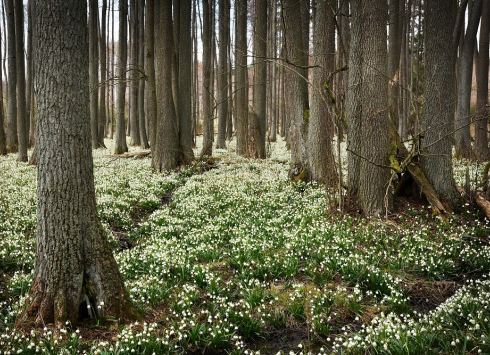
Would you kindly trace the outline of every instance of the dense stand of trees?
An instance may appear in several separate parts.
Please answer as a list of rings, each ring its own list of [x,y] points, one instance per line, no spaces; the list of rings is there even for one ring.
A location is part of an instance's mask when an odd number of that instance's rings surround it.
[[[368,215],[381,215],[391,209],[393,198],[411,178],[439,211],[454,209],[462,203],[452,173],[452,145],[458,158],[488,160],[488,94],[490,5],[484,0],[309,0],[195,0],[191,1],[115,0],[39,1],[3,0],[4,18],[2,29],[6,46],[0,53],[4,58],[0,90],[0,154],[17,153],[19,161],[27,162],[29,145],[35,145],[33,161],[38,161],[38,254],[35,271],[34,302],[28,312],[50,322],[76,321],[80,299],[105,300],[107,314],[133,318],[133,309],[127,305],[125,316],[120,305],[129,302],[97,219],[90,148],[104,147],[104,138],[115,135],[114,154],[123,154],[128,151],[127,143],[151,149],[153,169],[161,173],[193,162],[196,137],[202,135],[200,158],[211,155],[214,148],[223,149],[235,135],[237,155],[263,159],[268,157],[267,143],[283,136],[291,152],[290,179],[324,182],[341,207],[344,201]],[[69,266],[83,278],[61,278],[57,269],[46,266],[54,255],[41,253],[48,249],[77,261]],[[343,178],[341,170],[340,141],[347,140],[348,177]],[[85,248],[83,257],[57,248],[60,237],[69,238],[75,252]],[[471,96],[474,68],[476,68],[476,106],[472,108]],[[101,276],[101,265],[114,271],[108,276]],[[62,188],[58,176],[66,176],[70,184]],[[82,294],[85,282],[90,283],[90,294]],[[24,13],[28,23],[25,37]]]

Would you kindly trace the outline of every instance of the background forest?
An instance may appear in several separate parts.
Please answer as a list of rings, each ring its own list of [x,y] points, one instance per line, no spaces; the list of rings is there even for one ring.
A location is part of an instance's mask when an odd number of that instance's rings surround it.
[[[207,1],[97,0],[65,2],[60,0],[2,0],[0,116],[0,354],[106,354],[263,353],[433,354],[490,353],[490,225],[488,119],[490,2],[481,0],[231,0]]]

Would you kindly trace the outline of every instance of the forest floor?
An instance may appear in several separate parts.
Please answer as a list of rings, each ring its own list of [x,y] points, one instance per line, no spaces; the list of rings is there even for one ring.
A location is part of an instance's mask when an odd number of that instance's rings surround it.
[[[358,354],[433,354],[490,353],[490,223],[468,207],[464,213],[440,219],[423,200],[407,197],[398,199],[388,219],[362,219],[354,214],[341,214],[330,206],[331,196],[322,185],[288,182],[289,154],[283,141],[270,144],[268,160],[260,161],[236,157],[233,141],[227,150],[216,150],[213,162],[204,162],[166,175],[151,172],[151,159],[144,157],[125,159],[110,157],[112,142],[107,140],[108,149],[94,150],[96,192],[99,212],[130,295],[143,317],[143,322],[125,325],[113,319],[81,319],[80,324],[55,331],[51,325],[27,332],[14,328],[31,282],[35,248],[36,212],[36,168],[16,161],[16,156],[0,157],[0,354],[217,354],[320,354],[335,353]],[[462,186],[467,166],[474,184],[483,167],[465,162],[455,162],[455,179]],[[345,177],[346,160],[344,148],[342,159]]]

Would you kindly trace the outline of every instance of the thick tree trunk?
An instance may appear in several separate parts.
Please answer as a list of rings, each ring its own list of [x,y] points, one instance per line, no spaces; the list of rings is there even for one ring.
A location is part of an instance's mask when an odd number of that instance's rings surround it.
[[[146,75],[145,68],[145,57],[144,59],[145,50],[144,46],[145,42],[145,25],[144,21],[145,5],[145,0],[139,0],[138,11],[139,22],[138,33],[139,49],[138,60],[140,72],[139,79],[138,104],[139,126],[140,140],[141,144],[141,148],[145,149],[149,148],[146,125],[145,114],[145,77],[144,72]]]
[[[469,19],[468,26],[464,39],[459,70],[458,85],[457,105],[455,123],[455,139],[456,157],[461,158],[474,159],[475,157],[471,144],[470,125],[471,120],[470,113],[470,103],[473,66],[473,56],[476,40],[476,36],[479,25],[482,7],[482,0],[474,0]]]
[[[26,100],[27,115],[29,123],[29,147],[33,147],[35,143],[35,136],[36,126],[35,122],[34,97],[34,72],[33,39],[32,41],[33,33],[33,24],[35,20],[32,15],[33,11],[33,0],[29,0],[27,7],[28,21],[27,44],[26,58],[27,68],[26,95]]]
[[[154,170],[161,172],[173,170],[181,163],[180,158],[181,154],[180,151],[177,127],[177,118],[173,99],[172,88],[172,66],[173,44],[172,11],[171,1],[165,1],[159,5],[159,10],[156,14],[159,18],[159,29],[156,35],[156,39],[161,45],[156,48],[156,65],[158,109],[158,113],[157,132],[155,142],[155,147],[152,153],[152,166]]]
[[[139,54],[139,41],[138,28],[139,24],[138,17],[138,2],[141,0],[130,0],[130,39],[131,37],[130,46],[131,44],[129,73],[130,77],[130,122],[131,128],[130,132],[131,140],[131,145],[139,146],[141,144],[139,127],[138,104],[139,81],[142,75],[140,69],[138,60]]]
[[[401,47],[401,34],[402,22],[403,22],[401,14],[404,13],[400,9],[398,0],[388,1],[389,5],[389,36],[388,65],[388,76],[390,80],[390,84],[388,88],[388,97],[389,111],[390,119],[398,129],[399,123],[399,118],[397,109],[398,95],[399,70]]]
[[[4,110],[3,89],[3,75],[1,69],[0,72],[0,83],[2,83],[2,85],[0,85],[0,98],[2,98],[0,101],[0,155],[6,155],[7,153],[6,140],[4,128]],[[2,51],[0,51],[0,62],[2,62]],[[0,36],[1,38],[1,34],[0,32]]]
[[[122,154],[128,151],[126,139],[125,128],[126,79],[127,49],[127,23],[128,7],[127,0],[119,0],[119,42],[118,55],[119,59],[118,66],[118,80],[117,87],[116,110],[117,117],[116,122],[115,154]]]
[[[24,9],[22,0],[15,0],[15,6],[16,52],[17,52],[16,57],[17,93],[18,99],[17,98],[18,109],[17,113],[18,115],[17,119],[18,127],[18,140],[19,144],[18,151],[18,161],[27,162],[28,160],[27,152],[28,148],[28,122],[26,106],[26,92],[25,71],[24,48],[24,42],[23,38],[24,28]]]
[[[98,134],[98,124],[99,126],[98,117],[98,86],[99,82],[98,77],[98,24],[98,0],[89,0],[89,59],[90,57],[89,66],[90,94],[90,110],[91,132],[91,136],[92,148],[95,149],[99,147]]]
[[[26,313],[27,318],[34,317],[37,327],[54,322],[57,327],[65,326],[66,321],[76,324],[79,319],[80,306],[84,303],[100,316],[122,319],[135,319],[140,317],[132,305],[98,216],[96,207],[92,157],[90,143],[89,105],[88,53],[86,43],[86,1],[35,0],[35,15],[39,20],[34,36],[38,45],[38,73],[36,77],[37,103],[39,122],[39,136],[37,232],[36,255],[33,286],[30,292],[30,306]],[[66,13],[77,14],[66,20]],[[62,44],[71,43],[71,47]]]
[[[236,112],[236,125],[237,147],[237,154],[243,156],[248,155],[248,139],[247,135],[248,127],[248,105],[247,94],[248,90],[247,81],[247,39],[246,35],[247,31],[247,0],[236,0],[235,3],[237,16],[236,17],[236,32],[235,39],[236,43],[235,58],[236,63],[235,66],[235,90]]]
[[[286,113],[289,124],[289,137],[291,145],[291,160],[292,168],[290,172],[290,178],[299,178],[303,180],[308,180],[308,160],[307,151],[308,123],[310,114],[309,110],[308,95],[308,89],[305,74],[306,60],[301,16],[297,15],[301,13],[301,4],[295,0],[284,0],[282,3],[282,8],[285,26],[285,33],[286,61],[287,65],[285,75],[285,82],[287,82],[286,95]]]
[[[332,150],[332,139],[334,127],[332,111],[329,110],[328,103],[329,99],[325,93],[325,86],[331,86],[331,79],[329,82],[329,75],[334,71],[334,51],[330,50],[335,46],[334,39],[330,34],[335,32],[334,14],[332,8],[331,0],[317,0],[316,5],[316,11],[314,35],[314,52],[313,87],[311,97],[311,113],[309,121],[308,138],[309,174],[311,179],[318,181],[323,181],[329,187],[336,187],[338,178],[335,166],[335,162]]]
[[[222,149],[226,148],[226,124],[228,117],[228,96],[228,60],[229,34],[230,0],[219,0],[219,53],[218,76],[218,130],[216,146],[217,149]]]
[[[100,36],[100,81],[99,103],[98,126],[98,145],[101,147],[105,147],[104,139],[106,130],[105,131],[106,121],[106,92],[107,88],[106,84],[107,76],[107,49],[106,51],[107,44],[106,40],[107,14],[107,0],[103,0],[102,7],[101,27]]]
[[[267,0],[256,0],[255,5],[255,20],[254,43],[255,60],[254,61],[254,92],[253,113],[250,119],[250,153],[252,157],[265,159],[266,155],[265,147],[266,125],[266,99],[267,63],[265,59],[267,55]]]
[[[148,94],[147,101],[148,108],[147,117],[149,125],[149,135],[150,145],[153,149],[155,145],[156,128],[157,118],[157,102],[156,93],[155,70],[154,47],[154,29],[155,31],[154,22],[154,0],[147,0],[146,9],[146,25],[145,30],[146,58],[146,70],[148,77],[147,90]]]
[[[180,3],[180,29],[178,46],[179,56],[179,93],[178,97],[179,115],[179,140],[182,151],[181,158],[183,164],[188,164],[193,160],[194,156],[192,148],[193,141],[192,136],[192,100],[191,96],[192,78],[192,51],[191,28],[191,1],[184,1]]]
[[[390,177],[390,171],[385,167],[389,165],[390,143],[388,123],[388,95],[386,30],[387,12],[386,0],[376,0],[370,1],[362,0],[362,6],[363,28],[362,43],[363,60],[362,65],[362,86],[361,93],[362,117],[361,130],[362,134],[361,149],[360,185],[359,190],[360,204],[365,214],[370,215],[380,215],[391,209],[392,195],[388,188]]]
[[[361,153],[361,125],[362,113],[361,100],[362,76],[362,29],[361,0],[351,0],[351,10],[352,16],[351,37],[349,59],[349,70],[347,100],[347,114],[348,136],[347,144],[348,158],[348,197],[357,203],[357,196],[359,192],[360,179]]]
[[[489,47],[490,25],[490,2],[486,0],[483,4],[481,20],[479,47],[476,69],[477,89],[477,100],[476,104],[477,116],[477,120],[475,126],[475,151],[478,161],[481,162],[488,160],[490,156],[490,151],[488,147],[488,107],[488,86],[489,64]]]
[[[8,50],[7,54],[8,58],[8,72],[7,95],[7,108],[6,141],[7,151],[10,153],[14,153],[18,151],[17,110],[17,94],[16,96],[17,82],[16,55],[15,21],[14,8],[14,0],[5,0],[5,11],[7,14],[7,30]]]
[[[424,113],[422,123],[422,130],[424,134],[420,141],[420,148],[421,152],[420,165],[427,178],[441,199],[454,205],[459,201],[455,183],[453,178],[451,138],[453,127],[454,97],[452,96],[454,84],[454,59],[452,47],[452,33],[454,24],[453,7],[456,3],[452,0],[443,2],[431,1],[427,3],[425,18],[425,64],[426,78],[432,78],[425,81],[424,90],[425,95],[424,102]]]
[[[202,4],[203,8],[203,28],[202,32],[203,56],[203,82],[202,86],[203,104],[203,145],[201,153],[201,156],[212,156],[212,144],[214,139],[213,124],[213,111],[211,99],[214,93],[214,84],[211,77],[212,65],[213,67],[211,48],[213,45],[211,31],[212,33],[211,20],[211,6],[208,0],[203,0]]]

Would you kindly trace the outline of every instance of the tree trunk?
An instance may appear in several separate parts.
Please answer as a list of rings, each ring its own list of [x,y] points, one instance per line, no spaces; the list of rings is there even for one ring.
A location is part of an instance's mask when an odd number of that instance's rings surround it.
[[[131,127],[130,131],[131,141],[131,145],[139,146],[141,144],[139,127],[138,106],[138,101],[139,81],[142,74],[138,63],[139,51],[139,41],[138,28],[139,24],[138,19],[138,2],[141,0],[130,0],[130,44],[131,48],[130,53],[130,65],[129,69],[130,81],[130,123]]]
[[[7,114],[6,141],[7,151],[10,153],[14,153],[18,151],[17,110],[17,94],[16,96],[17,82],[16,55],[16,42],[14,6],[14,0],[5,0],[5,11],[7,14],[7,30],[8,50],[7,54],[8,58],[8,72],[7,95]]]
[[[361,124],[362,114],[361,99],[362,77],[362,29],[361,0],[351,0],[351,10],[352,16],[351,35],[349,59],[349,68],[347,100],[347,112],[348,138],[347,142],[348,162],[348,197],[357,204],[360,183],[361,149]]]
[[[99,100],[98,131],[98,143],[99,147],[105,147],[104,139],[105,137],[106,115],[106,95],[107,67],[107,54],[106,50],[107,44],[106,38],[107,16],[107,0],[103,0],[102,5],[101,29],[100,36],[100,73],[100,92]]]
[[[274,58],[277,58],[277,1],[273,1],[270,10],[269,18],[270,38],[270,44],[269,48],[270,57],[274,59],[269,63],[270,73],[270,77],[268,81],[270,86],[270,125],[269,137],[271,142],[277,142],[278,113],[278,109],[277,101],[278,103],[277,86],[277,64]]]
[[[362,51],[363,55],[362,70],[362,82],[361,97],[362,113],[361,132],[362,136],[361,143],[361,150],[360,185],[359,190],[360,204],[365,214],[370,215],[380,215],[391,209],[392,199],[392,192],[387,190],[390,178],[390,170],[385,167],[389,166],[390,144],[388,122],[388,90],[387,67],[387,35],[386,31],[387,11],[386,0],[376,0],[370,1],[362,0]]]
[[[91,132],[91,136],[92,148],[95,149],[99,147],[98,134],[98,124],[99,126],[98,117],[98,86],[99,82],[98,77],[98,27],[97,23],[98,13],[98,0],[89,0],[89,57],[90,59],[89,64],[90,96],[90,110]]]
[[[145,43],[145,25],[144,21],[145,5],[145,0],[139,0],[138,7],[138,14],[139,20],[138,35],[139,47],[138,60],[140,72],[139,77],[138,107],[139,124],[139,128],[141,148],[145,149],[149,148],[146,126],[145,113],[145,58],[144,59],[145,51],[144,45]]]
[[[267,0],[255,0],[255,20],[254,43],[255,60],[254,61],[254,94],[253,113],[250,120],[250,153],[253,158],[266,158],[265,144],[266,128],[266,99],[267,63],[265,59],[267,56]]]
[[[475,151],[478,161],[481,162],[488,160],[490,156],[490,151],[488,147],[488,107],[488,86],[489,64],[489,47],[490,25],[490,2],[485,1],[482,6],[482,11],[480,32],[479,49],[476,68],[477,90],[477,100],[476,104],[477,116],[477,120],[475,126]]]
[[[17,92],[18,100],[17,98],[18,109],[17,113],[18,115],[17,119],[18,129],[18,140],[19,144],[18,149],[18,161],[27,162],[28,160],[27,152],[28,148],[28,126],[26,104],[26,92],[25,71],[24,48],[23,33],[24,35],[24,9],[22,0],[15,0],[14,13],[15,11],[16,49],[16,64],[17,86]]]
[[[399,118],[397,109],[398,95],[399,71],[401,47],[401,34],[402,22],[403,22],[401,14],[404,13],[400,9],[398,0],[389,0],[389,39],[388,62],[388,76],[390,80],[390,84],[388,88],[388,97],[389,111],[390,119],[398,129],[399,123]]]
[[[248,155],[248,139],[247,135],[248,127],[248,103],[247,94],[248,90],[247,81],[247,26],[247,0],[236,0],[235,3],[237,16],[236,14],[235,57],[235,90],[236,112],[236,118],[237,154],[243,156]]]
[[[3,75],[1,69],[0,72],[0,99],[1,97],[0,104],[0,155],[6,155],[7,153],[6,140],[4,128],[4,110],[3,89]],[[2,52],[0,49],[0,62],[2,62]],[[0,32],[0,39],[1,37],[2,36]],[[1,28],[0,31],[1,33]]]
[[[211,99],[214,92],[214,84],[211,78],[211,72],[213,64],[212,59],[211,46],[213,45],[211,35],[212,30],[211,23],[211,6],[208,0],[203,0],[202,4],[203,8],[202,45],[203,43],[203,86],[202,90],[203,100],[203,145],[201,153],[201,156],[212,156],[212,145],[214,137],[213,126],[213,112]]]
[[[311,179],[318,181],[322,181],[329,187],[333,187],[337,186],[338,177],[336,172],[334,156],[332,151],[333,123],[333,110],[329,110],[328,102],[329,99],[325,93],[325,87],[329,87],[332,83],[328,76],[333,72],[334,68],[335,52],[331,49],[335,46],[334,39],[330,34],[335,32],[335,26],[333,8],[331,0],[316,0],[316,12],[314,34],[314,49],[313,87],[311,97],[311,113],[309,121],[308,139],[309,174]]]
[[[228,117],[228,84],[228,50],[230,38],[229,37],[230,0],[219,0],[219,53],[218,76],[218,130],[216,146],[217,149],[226,149],[226,124]]]
[[[182,1],[180,4],[180,22],[179,20],[180,29],[178,46],[179,70],[179,93],[178,97],[179,115],[179,142],[182,149],[181,158],[183,164],[188,164],[193,160],[194,156],[192,148],[193,141],[192,136],[192,103],[191,99],[192,77],[192,51],[191,28],[191,1]]]
[[[475,157],[471,144],[470,125],[471,120],[470,113],[470,103],[473,66],[473,54],[476,41],[476,36],[479,25],[482,8],[482,0],[474,0],[469,18],[467,30],[464,37],[463,46],[461,50],[461,59],[459,71],[458,84],[457,106],[455,124],[455,138],[456,158],[474,159]]]
[[[30,305],[26,313],[27,318],[34,316],[37,327],[54,322],[56,327],[64,327],[66,320],[76,325],[82,304],[86,310],[88,306],[100,316],[132,320],[140,317],[132,305],[97,213],[94,184],[92,155],[90,145],[89,104],[88,52],[86,42],[87,1],[35,0],[35,15],[39,20],[34,36],[38,45],[38,74],[36,78],[37,102],[40,132],[38,137],[39,153],[38,166],[37,233],[36,256],[32,288],[30,292]],[[73,15],[66,21],[67,12]],[[69,42],[73,46],[64,46]]]
[[[119,0],[119,42],[118,55],[119,59],[118,66],[118,78],[117,89],[116,108],[117,114],[116,125],[115,154],[122,154],[128,151],[126,139],[125,128],[126,79],[127,47],[127,23],[128,7],[127,0]]]
[[[150,145],[153,149],[155,145],[156,128],[157,118],[157,102],[156,93],[155,70],[154,47],[154,32],[155,28],[154,23],[154,0],[147,0],[146,9],[146,25],[145,29],[146,59],[146,70],[148,77],[148,94],[147,101],[148,108],[147,117],[149,124],[149,135]]]
[[[29,147],[33,147],[35,143],[35,136],[36,126],[35,122],[34,97],[34,68],[33,45],[33,24],[35,20],[32,15],[33,13],[33,0],[29,0],[27,7],[28,21],[27,44],[26,58],[27,68],[26,97],[27,101],[26,103],[28,122],[29,120]]]
[[[156,48],[156,65],[158,109],[158,113],[157,132],[155,142],[155,147],[152,153],[152,166],[154,170],[161,172],[172,170],[176,168],[180,163],[180,151],[177,127],[177,118],[173,99],[172,88],[172,67],[173,45],[172,10],[172,6],[170,1],[165,1],[159,5],[159,12],[156,14],[159,18],[159,29],[156,35],[156,39],[161,45]]]
[[[453,107],[454,97],[452,96],[454,84],[454,59],[452,45],[452,33],[455,20],[453,14],[454,1],[435,2],[430,0],[426,5],[424,34],[426,43],[425,50],[425,76],[431,80],[426,80],[424,86],[424,111],[422,123],[422,130],[425,134],[420,140],[420,148],[421,152],[420,165],[427,178],[441,199],[453,205],[458,203],[458,194],[453,177],[451,140],[451,133],[453,129]]]

